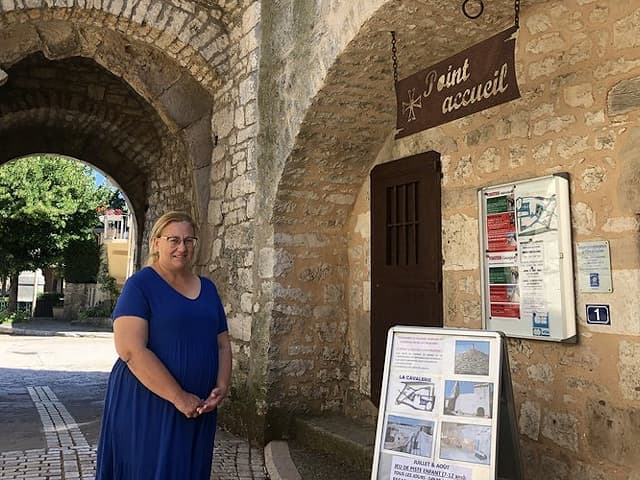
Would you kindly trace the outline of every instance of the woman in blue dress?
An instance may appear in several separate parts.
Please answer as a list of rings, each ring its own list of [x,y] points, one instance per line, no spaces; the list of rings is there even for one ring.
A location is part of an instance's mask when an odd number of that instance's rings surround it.
[[[156,222],[151,232],[149,244],[150,259],[148,265],[128,279],[114,309],[114,342],[119,357],[112,370],[108,383],[98,451],[96,480],[208,480],[210,476],[216,425],[216,409],[229,390],[232,358],[225,314],[215,286],[210,280],[195,275],[190,268],[196,242],[195,225],[190,216],[182,212],[168,212]]]

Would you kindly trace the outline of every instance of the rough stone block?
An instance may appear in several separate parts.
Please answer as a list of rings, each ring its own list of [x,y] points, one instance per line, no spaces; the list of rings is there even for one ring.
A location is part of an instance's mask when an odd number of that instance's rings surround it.
[[[617,186],[618,200],[619,204],[624,206],[626,211],[632,214],[637,215],[640,211],[640,156],[636,155],[640,148],[640,128],[632,128],[624,137],[621,150],[619,154],[619,160],[621,163],[621,170]]]
[[[477,244],[478,240],[478,220],[461,214],[457,214],[443,220],[443,242],[444,270],[474,270],[478,268],[479,262],[479,253],[477,248],[469,248],[469,244]]]
[[[564,89],[564,100],[566,104],[572,107],[580,107],[589,108],[593,105],[594,101],[591,84],[582,84],[578,85],[570,86]]]
[[[566,45],[566,44],[559,32],[551,32],[536,37],[532,40],[528,42],[525,48],[527,52],[535,54],[546,54],[553,51],[564,50]]]
[[[228,320],[229,332],[231,336],[235,339],[246,342],[250,341],[251,337],[251,316],[243,314],[238,314],[236,315],[232,315]]]
[[[535,381],[541,382],[546,384],[550,384],[554,378],[553,367],[548,364],[537,364],[531,365],[527,368],[527,373],[529,378]]]
[[[607,96],[607,100],[609,115],[621,115],[625,113],[631,112],[640,108],[640,77],[636,77],[631,79],[621,81],[612,88]]]
[[[618,365],[620,384],[620,389],[624,398],[628,400],[640,401],[640,362],[637,361],[640,357],[640,343],[628,341],[621,341],[619,345],[619,360]]]
[[[614,24],[613,29],[613,43],[616,48],[627,48],[640,46],[640,38],[637,34],[638,30],[640,27],[640,9],[634,11],[632,15],[625,16],[625,17]]]
[[[65,58],[76,54],[79,48],[76,29],[68,23],[64,22],[49,22],[38,25],[38,32],[43,44],[43,49],[47,58],[53,59],[60,58]]]
[[[616,407],[601,400],[590,400],[587,405],[588,431],[588,441],[592,448],[601,457],[613,463],[626,466],[635,469],[640,469],[640,456],[638,456],[638,445],[640,445],[640,409]],[[607,448],[601,448],[604,444]]]
[[[196,80],[192,77],[183,75],[178,82],[169,87],[158,99],[162,104],[169,116],[180,128],[184,128],[194,123],[203,117],[211,113],[211,99],[208,94]]]
[[[571,218],[572,226],[578,234],[585,235],[590,235],[594,230],[596,223],[596,214],[589,205],[583,202],[577,202],[571,209],[572,213]]]
[[[586,136],[566,136],[568,137],[559,138],[556,143],[556,150],[561,158],[568,159],[576,155],[581,154],[590,148],[589,145],[589,138]]]
[[[521,406],[518,423],[521,434],[525,435],[533,440],[538,440],[540,429],[541,412],[539,406],[533,402],[529,401],[524,401]]]
[[[552,411],[548,410],[543,418],[541,431],[542,435],[560,446],[568,449],[574,452],[578,452],[578,423],[576,417],[570,414]]]
[[[551,20],[548,15],[543,14],[539,13],[533,13],[525,18],[525,22],[526,26],[530,33],[534,35],[540,33],[544,32],[550,29],[552,24]]]
[[[588,166],[582,173],[580,177],[580,187],[582,191],[587,192],[593,192],[599,190],[604,182],[606,181],[607,176],[607,172],[603,167],[599,165],[593,166]]]
[[[242,33],[245,34],[254,28],[260,22],[261,14],[261,2],[255,1],[243,12],[242,19]]]

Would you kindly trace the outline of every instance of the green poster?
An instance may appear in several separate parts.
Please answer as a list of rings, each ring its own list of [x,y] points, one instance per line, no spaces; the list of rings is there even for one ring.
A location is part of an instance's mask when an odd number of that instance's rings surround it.
[[[487,214],[492,214],[508,212],[509,210],[509,204],[507,196],[501,196],[497,197],[487,198],[487,204],[486,208]]]
[[[493,267],[489,269],[489,284],[515,284],[518,280],[518,276],[517,267]]]

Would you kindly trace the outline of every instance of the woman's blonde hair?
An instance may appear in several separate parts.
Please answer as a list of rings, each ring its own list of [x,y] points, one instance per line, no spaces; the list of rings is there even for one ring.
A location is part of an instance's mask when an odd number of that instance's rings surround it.
[[[155,239],[160,237],[163,229],[172,223],[179,222],[186,222],[190,224],[194,232],[194,235],[197,235],[197,227],[192,217],[188,213],[181,211],[171,211],[162,215],[153,225],[149,239],[147,266],[153,264],[158,258],[158,253],[154,249],[154,243]]]

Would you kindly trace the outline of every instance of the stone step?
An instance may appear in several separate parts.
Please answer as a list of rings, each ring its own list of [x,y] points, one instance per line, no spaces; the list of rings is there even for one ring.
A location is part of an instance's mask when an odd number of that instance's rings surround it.
[[[296,418],[294,426],[295,443],[310,451],[314,451],[331,456],[338,462],[352,467],[362,471],[371,471],[375,439],[376,427],[339,415],[316,417],[300,417]]]

